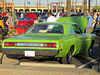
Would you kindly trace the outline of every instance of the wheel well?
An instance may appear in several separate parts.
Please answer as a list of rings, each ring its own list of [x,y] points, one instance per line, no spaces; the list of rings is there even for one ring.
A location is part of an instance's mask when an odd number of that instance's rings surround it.
[[[94,40],[92,40],[90,48],[91,46],[92,48],[95,42],[94,41]]]
[[[73,44],[70,49],[71,49],[71,50],[73,54],[74,50],[75,46]]]

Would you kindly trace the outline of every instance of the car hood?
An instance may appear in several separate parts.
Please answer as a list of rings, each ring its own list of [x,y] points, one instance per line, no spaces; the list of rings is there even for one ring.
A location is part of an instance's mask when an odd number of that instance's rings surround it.
[[[15,36],[13,37],[8,39],[8,40],[12,39],[11,40],[15,39],[13,40],[58,40],[62,38],[63,36],[63,34],[57,35],[59,34],[55,35],[50,35],[52,34],[48,35],[46,35],[36,34],[38,35],[34,34],[35,35],[29,34],[21,34],[23,35]]]
[[[90,18],[84,17],[78,17],[74,16],[76,17],[62,17],[57,20],[57,22],[66,22],[77,23],[80,28],[81,28],[81,29],[83,33],[85,29],[88,22],[88,19]]]

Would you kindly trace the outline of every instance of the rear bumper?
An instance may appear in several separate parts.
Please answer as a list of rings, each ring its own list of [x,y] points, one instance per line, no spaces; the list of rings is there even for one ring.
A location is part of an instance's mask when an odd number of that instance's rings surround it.
[[[60,50],[44,50],[40,49],[42,50],[38,49],[33,50],[35,49],[24,49],[26,50],[22,49],[6,49],[4,48],[2,49],[5,54],[12,55],[18,55],[25,56],[25,51],[35,51],[35,56],[54,56],[58,55],[59,51]]]

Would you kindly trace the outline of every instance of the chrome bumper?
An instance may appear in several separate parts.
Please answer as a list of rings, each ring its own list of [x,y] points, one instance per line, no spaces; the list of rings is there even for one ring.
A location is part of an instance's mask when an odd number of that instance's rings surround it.
[[[42,50],[43,51],[39,50],[37,51],[36,49],[35,54],[35,56],[54,56],[58,55],[59,51],[60,50],[51,51],[53,50],[50,51],[49,49],[48,51]],[[8,55],[18,55],[25,56],[25,51],[34,51],[32,50],[3,50],[4,53]]]

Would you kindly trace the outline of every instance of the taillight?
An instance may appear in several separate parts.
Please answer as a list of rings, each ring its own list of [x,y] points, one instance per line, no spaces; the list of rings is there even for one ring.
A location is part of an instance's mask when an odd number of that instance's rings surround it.
[[[46,45],[45,43],[45,47],[51,47],[56,48],[57,47],[56,43],[47,43]]]
[[[5,41],[4,46],[15,46],[17,44],[15,43],[10,42],[6,42]]]
[[[11,42],[5,42],[4,45],[6,47],[16,47],[14,46],[19,47],[43,47],[52,48],[56,48],[57,46],[57,44],[55,43],[21,43],[15,42],[17,43]]]

